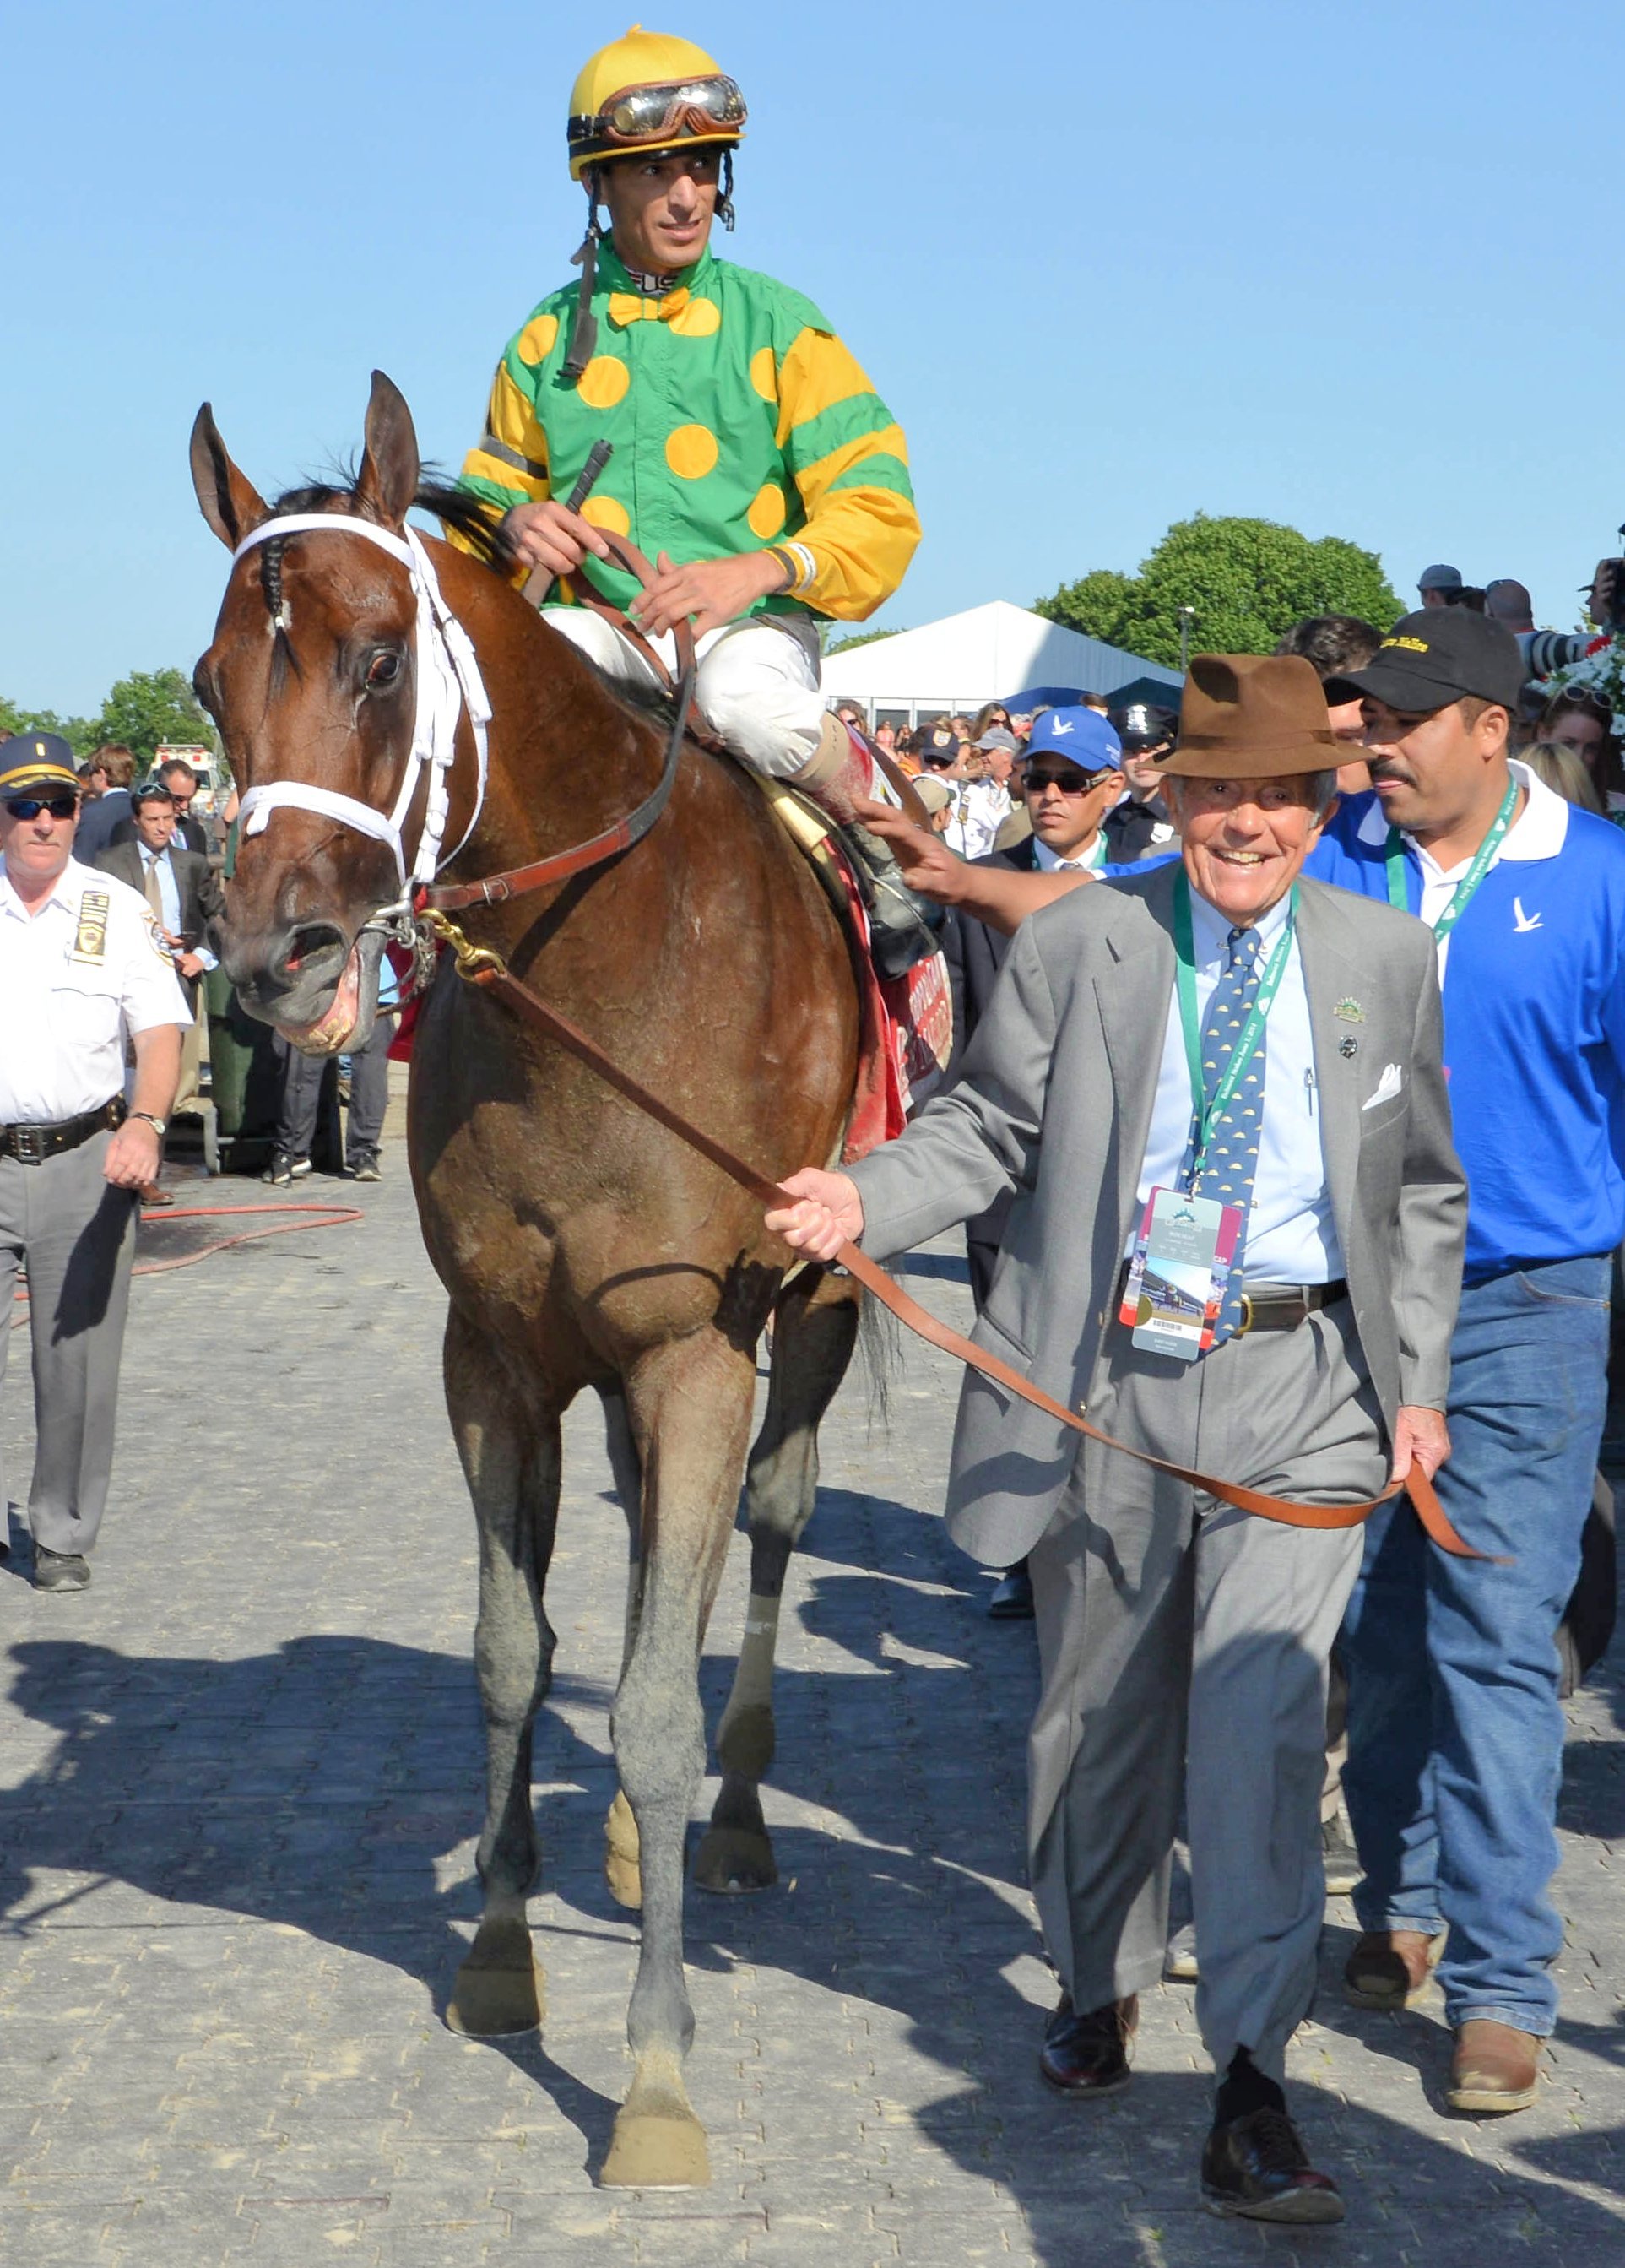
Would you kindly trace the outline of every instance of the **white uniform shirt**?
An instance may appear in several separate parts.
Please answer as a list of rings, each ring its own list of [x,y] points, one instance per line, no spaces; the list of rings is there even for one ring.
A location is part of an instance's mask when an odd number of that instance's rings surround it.
[[[1106,863],[1107,845],[1103,831],[1097,830],[1096,836],[1081,857],[1063,858],[1039,838],[1034,838],[1035,870],[1045,873],[1092,871]]]
[[[193,1020],[143,896],[114,877],[70,859],[45,904],[31,915],[17,896],[0,861],[0,1123],[53,1123],[96,1109],[125,1090],[124,1037],[162,1025],[188,1026]]]
[[[1319,1284],[1336,1280],[1346,1272],[1324,1167],[1308,999],[1295,938],[1266,1025],[1266,1080],[1259,1156],[1241,1261],[1245,1283]],[[1154,1186],[1174,1186],[1184,1156],[1192,1116],[1191,1082],[1176,984],[1171,990],[1157,1090],[1138,1193],[1142,1211]],[[1193,942],[1198,1017],[1204,1015],[1227,959],[1230,921],[1192,890]],[[1258,924],[1265,961],[1286,919],[1289,901],[1283,897]]]
[[[953,817],[945,831],[945,841],[967,859],[974,859],[990,851],[1000,827],[1013,807],[1008,789],[986,779],[963,784],[957,794]]]

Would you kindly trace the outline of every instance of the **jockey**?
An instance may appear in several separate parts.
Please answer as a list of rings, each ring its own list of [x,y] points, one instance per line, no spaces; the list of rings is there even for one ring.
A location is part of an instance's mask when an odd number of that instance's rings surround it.
[[[868,755],[825,707],[820,688],[819,618],[864,621],[896,591],[920,536],[902,434],[858,364],[812,304],[775,279],[713,257],[709,241],[715,217],[732,229],[732,159],[747,117],[740,90],[692,42],[635,28],[592,56],[575,83],[567,131],[572,178],[585,184],[590,212],[579,281],[545,298],[509,344],[496,371],[483,438],[467,456],[460,482],[499,514],[514,556],[559,578],[545,618],[613,676],[653,684],[651,665],[610,622],[582,603],[583,586],[616,603],[670,663],[673,625],[689,615],[696,635],[695,712],[737,757],[812,794],[857,843],[870,867],[877,962],[904,967],[930,943],[886,848],[854,827],[853,799],[877,792]],[[607,556],[600,530],[630,537],[658,567],[647,592]],[[597,441],[614,452],[578,513],[565,504]]]

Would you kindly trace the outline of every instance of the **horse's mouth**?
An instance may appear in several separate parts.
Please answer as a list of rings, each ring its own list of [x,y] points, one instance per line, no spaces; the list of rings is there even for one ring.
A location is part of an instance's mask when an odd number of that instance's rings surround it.
[[[386,940],[379,932],[364,930],[357,937],[343,963],[327,1006],[316,1020],[298,1024],[276,1017],[276,1027],[290,1043],[307,1055],[320,1057],[358,1050],[370,1037],[377,1012],[379,967]]]

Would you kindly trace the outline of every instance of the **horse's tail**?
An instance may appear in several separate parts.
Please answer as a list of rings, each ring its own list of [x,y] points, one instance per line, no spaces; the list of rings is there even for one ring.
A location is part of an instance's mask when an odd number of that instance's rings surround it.
[[[903,1332],[898,1319],[879,1299],[860,1297],[857,1347],[868,1389],[870,1425],[889,1426],[891,1390],[903,1371]]]

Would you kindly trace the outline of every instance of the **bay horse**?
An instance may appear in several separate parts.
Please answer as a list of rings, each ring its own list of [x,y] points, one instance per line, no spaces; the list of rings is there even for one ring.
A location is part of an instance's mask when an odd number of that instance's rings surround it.
[[[636,2067],[599,2177],[607,2185],[689,2186],[709,2180],[706,2139],[681,2076],[694,2028],[682,1948],[685,1832],[706,1760],[697,1665],[746,1465],[759,1335],[776,1323],[768,1410],[746,1473],[751,1602],[736,1675],[717,1740],[723,1785],[695,1867],[710,1889],[756,1889],[776,1879],[758,1790],[773,1756],[772,1659],[785,1565],[814,1503],[817,1427],[852,1354],[858,1294],[848,1278],[812,1268],[792,1277],[755,1201],[455,973],[447,954],[429,981],[411,1058],[407,1145],[423,1239],[449,1299],[444,1351],[445,1397],[479,1529],[476,1668],[487,1736],[488,1808],[477,1856],[483,1912],[447,2010],[455,2028],[489,2037],[534,2028],[544,2007],[526,1913],[540,1858],[531,1793],[532,1719],[548,1693],[555,1639],[543,1605],[561,1488],[561,1415],[584,1389],[598,1394],[630,1541],[626,1642],[611,1724],[620,1788],[607,1823],[611,1889],[643,1914],[628,2029]],[[660,775],[671,720],[612,685],[514,589],[499,537],[472,497],[424,482],[410,411],[393,384],[375,372],[355,483],[298,490],[268,505],[231,460],[206,403],[190,448],[199,506],[234,561],[195,689],[216,720],[247,817],[217,939],[244,1006],[313,1053],[360,1045],[371,1024],[386,921],[401,920],[413,830],[453,844],[448,877],[475,880],[593,837],[635,806]],[[775,1177],[839,1152],[856,1076],[860,1019],[848,943],[813,874],[742,770],[689,741],[659,824],[614,862],[467,917],[470,932],[654,1091]],[[471,643],[489,707],[488,763],[463,699],[444,768],[410,771],[424,644],[412,559],[424,559]],[[474,552],[406,532],[414,504],[460,531]]]

